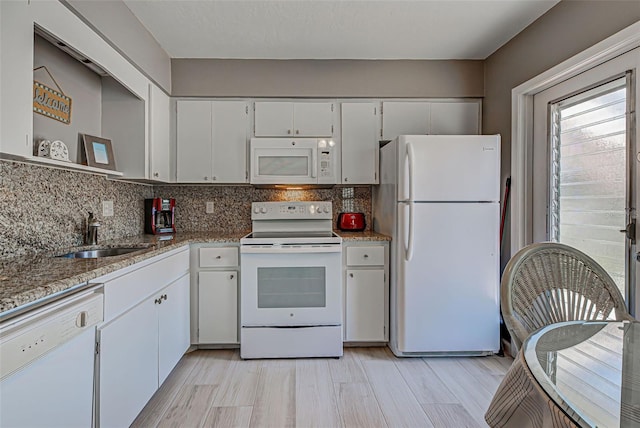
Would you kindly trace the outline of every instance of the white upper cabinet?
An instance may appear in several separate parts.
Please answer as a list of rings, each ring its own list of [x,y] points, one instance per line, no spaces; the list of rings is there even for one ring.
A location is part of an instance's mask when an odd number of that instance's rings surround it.
[[[247,183],[248,105],[245,101],[226,101],[178,100],[177,105],[177,182],[216,183]]]
[[[420,101],[396,102],[383,102],[382,126],[384,140],[390,140],[395,138],[399,135],[474,135],[480,133],[480,100],[466,100],[464,101],[434,101],[424,102]]]
[[[437,135],[473,135],[480,134],[480,102],[475,100],[467,102],[437,102],[431,103],[430,134]]]
[[[382,126],[383,132],[383,140],[390,140],[395,138],[399,135],[423,135],[429,133],[429,126],[430,104],[427,102],[383,102]]]
[[[341,135],[342,157],[342,184],[378,184],[378,163],[379,155],[378,144],[379,118],[378,114],[379,108],[379,103],[341,103]]]
[[[212,120],[211,116],[212,104],[208,101],[177,101],[177,118],[176,122],[177,132],[177,182],[211,182],[212,164]]]
[[[0,91],[1,95],[0,100],[0,152],[21,157],[29,157],[33,154],[32,144],[33,116],[32,110],[33,88],[33,48],[34,42],[33,21],[30,15],[31,5],[26,1],[0,1],[0,77]]]
[[[213,101],[212,106],[213,163],[212,180],[217,183],[244,183],[248,181],[247,150],[249,129],[248,116],[248,103],[243,101]]]
[[[302,137],[333,137],[333,102],[255,102],[255,112],[254,133],[256,137],[285,137],[289,136]]]
[[[333,137],[333,103],[294,103],[294,131],[295,136],[308,137]]]
[[[170,120],[170,97],[155,85],[150,83],[149,86],[149,128],[150,160],[150,179],[155,181],[170,182],[170,154],[169,150],[170,146],[170,130],[169,126]]]

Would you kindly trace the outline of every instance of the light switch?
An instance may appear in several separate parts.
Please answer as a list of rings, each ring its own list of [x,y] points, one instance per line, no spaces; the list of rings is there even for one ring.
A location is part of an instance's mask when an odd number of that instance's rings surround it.
[[[109,200],[110,201],[103,201],[102,206],[103,210],[102,211],[103,217],[107,217],[114,216],[114,208],[113,201]]]
[[[212,214],[214,211],[214,202],[212,201],[207,201],[206,204],[206,213],[208,214]]]

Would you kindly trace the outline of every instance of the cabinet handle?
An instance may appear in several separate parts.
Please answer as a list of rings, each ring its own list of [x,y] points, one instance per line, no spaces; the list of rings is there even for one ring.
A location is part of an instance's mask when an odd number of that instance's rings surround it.
[[[234,279],[234,275],[232,273],[230,276],[230,279]]]
[[[296,130],[295,133],[298,134],[299,134],[299,130]]]
[[[348,178],[345,177],[344,180],[346,182],[348,182]]]
[[[217,180],[217,176],[213,176],[212,179],[212,180],[216,181]]]
[[[349,277],[353,278],[354,276],[352,272],[351,274],[350,272]]]
[[[154,177],[158,177],[159,175],[158,171],[157,173],[156,171],[154,174]]]
[[[165,294],[161,296],[164,300],[167,300],[167,294]]]
[[[221,256],[219,255],[215,257],[217,258],[215,259],[221,259]]]
[[[204,179],[206,181],[208,181],[209,177],[208,179],[208,176],[205,176]]]
[[[162,298],[158,298],[160,299],[156,299],[154,300],[155,304],[161,304],[162,302]]]
[[[364,256],[363,256],[365,259],[369,257],[368,254],[364,254]]]
[[[288,136],[289,135],[291,134],[291,130],[289,128],[287,131]]]

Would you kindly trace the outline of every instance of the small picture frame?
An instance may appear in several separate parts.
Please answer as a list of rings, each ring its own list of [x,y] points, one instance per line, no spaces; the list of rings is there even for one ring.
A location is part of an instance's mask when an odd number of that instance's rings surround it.
[[[83,150],[82,151],[82,163],[89,166],[105,169],[114,170],[116,169],[111,140],[87,134],[81,134]]]

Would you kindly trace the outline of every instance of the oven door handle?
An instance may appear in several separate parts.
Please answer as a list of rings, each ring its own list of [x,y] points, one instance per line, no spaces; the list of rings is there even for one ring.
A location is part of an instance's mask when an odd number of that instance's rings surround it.
[[[343,248],[339,245],[337,246],[276,246],[272,247],[256,246],[241,246],[241,253],[246,254],[277,254],[300,253],[340,253]]]

